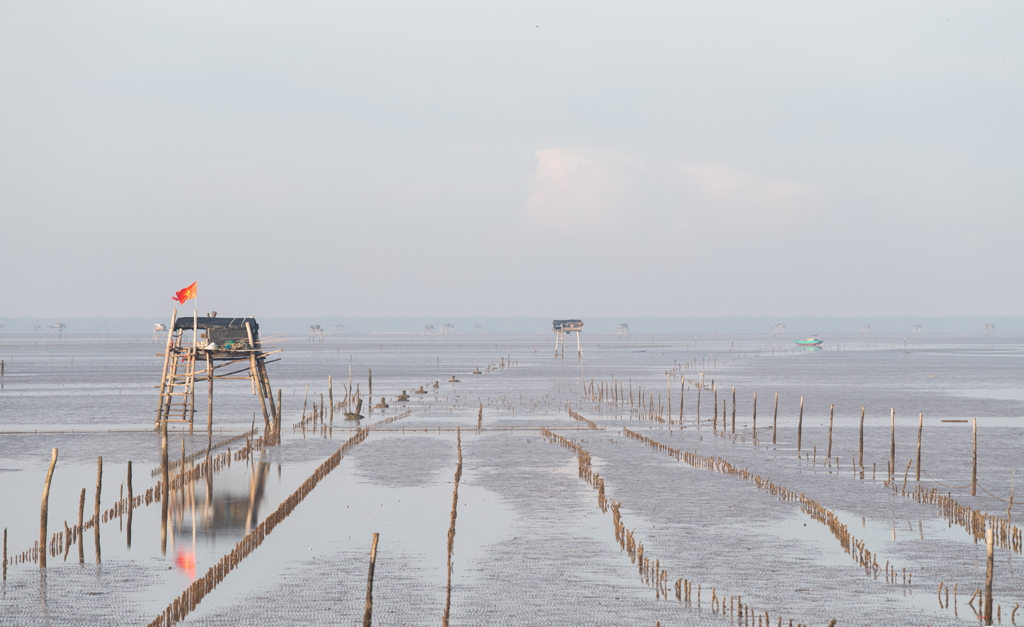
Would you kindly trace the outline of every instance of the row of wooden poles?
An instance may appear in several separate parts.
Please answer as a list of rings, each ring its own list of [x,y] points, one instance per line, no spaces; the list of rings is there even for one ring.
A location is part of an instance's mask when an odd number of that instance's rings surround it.
[[[552,432],[546,428],[542,428],[541,433],[552,442],[574,452],[578,459],[579,477],[598,491],[598,505],[602,512],[612,511],[615,540],[630,559],[638,568],[639,577],[644,584],[654,588],[657,599],[668,599],[668,571],[662,568],[659,559],[653,559],[647,555],[643,544],[624,523],[620,511],[621,502],[606,499],[603,479],[592,468],[592,456],[575,441]],[[725,600],[729,601],[729,615],[750,621],[756,616],[758,627],[769,627],[771,623],[768,610],[755,612],[748,603],[745,607],[740,596],[722,596],[712,587],[711,609],[713,613],[726,613]],[[689,579],[678,578],[675,584],[676,599],[681,603],[691,604],[693,584]],[[697,584],[696,605],[700,606],[701,585]],[[783,616],[777,615],[777,623],[779,627],[783,624]],[[793,627],[794,623],[791,619],[788,624]],[[796,627],[806,627],[798,623]]]
[[[981,588],[976,587],[968,602],[977,620],[984,621],[989,617],[985,624],[991,625],[992,606],[990,598],[984,594]],[[950,608],[949,587],[940,580],[938,590],[938,602],[940,607],[946,609]],[[954,584],[952,608],[956,617],[958,617],[957,598],[957,592],[958,584]],[[1016,626],[1015,615],[1021,604],[1017,603],[1011,611],[1010,616],[1011,623]],[[997,622],[1001,623],[1001,605],[996,605],[996,616]],[[993,556],[990,544],[986,559],[992,562]],[[991,588],[990,576],[986,576],[986,591]],[[977,598],[979,606],[975,607],[974,602]]]
[[[231,552],[226,554],[200,578],[187,587],[180,595],[168,604],[166,609],[150,623],[151,627],[171,625],[183,620],[232,571],[261,544],[331,471],[338,467],[346,451],[364,441],[378,424],[374,424],[357,430],[344,444],[313,471],[300,486],[257,526],[242,539]],[[392,416],[381,423],[389,423],[409,415],[408,411],[405,415]],[[368,586],[368,613],[371,604],[370,591]],[[376,541],[373,552],[376,558]]]
[[[329,457],[272,513],[237,543],[232,551],[221,558],[216,565],[210,567],[206,574],[195,581],[168,605],[166,609],[148,624],[152,627],[162,627],[182,621],[216,586],[262,543],[276,528],[330,472],[337,468],[346,452],[366,439],[374,428],[388,424],[408,416],[411,412],[405,412],[358,430]],[[368,614],[372,605],[370,583],[368,587],[367,610]],[[376,549],[376,535],[371,560],[375,559]],[[372,582],[372,567],[369,581]]]
[[[1001,530],[997,540],[1003,546],[1019,553],[1024,551],[1024,536],[1019,528],[1012,526],[1010,518],[1014,495],[1009,495],[1006,520],[988,515],[983,515]],[[589,397],[597,402],[617,402],[624,397],[625,389],[621,382],[599,382],[596,390],[591,379]],[[919,413],[916,454],[908,463],[905,473],[903,487],[904,492],[911,466],[915,467],[915,480],[921,482],[922,469],[923,413]],[[887,488],[896,478],[896,455],[895,410],[890,408],[890,446],[886,484]],[[979,487],[977,462],[978,456],[977,419],[972,419],[972,447],[971,496],[976,496]],[[669,396],[669,414],[667,419],[656,409],[649,411],[643,405],[641,415],[662,423],[671,424],[680,424],[684,421],[682,408],[684,377],[680,393],[680,413],[678,423],[671,418],[671,396]],[[855,472],[859,465],[862,480],[865,474],[864,459],[864,432],[865,408],[861,407],[859,430],[859,457],[851,461]],[[830,410],[826,459],[831,466],[833,458],[838,468],[840,458],[832,456],[835,405],[831,404]],[[803,454],[802,449],[802,428],[805,398],[801,395],[797,429],[797,456],[811,458],[811,453]],[[777,422],[779,394],[775,393],[773,418],[772,443],[777,443]],[[757,394],[753,393],[752,434],[757,442]],[[736,424],[736,388],[732,387],[732,415],[731,434],[735,436]],[[714,431],[718,432],[717,388],[712,380],[711,389],[715,395],[715,410],[711,425]],[[723,436],[726,430],[727,407],[723,398],[722,415]],[[975,538],[980,540],[984,534],[983,529],[979,528],[974,531]],[[700,424],[699,403],[700,386],[698,387],[698,408],[697,423]],[[630,382],[630,402],[632,407],[632,386]],[[649,407],[654,408],[653,393]],[[816,462],[816,444],[812,455]],[[570,416],[574,417],[575,412],[570,411]],[[644,391],[640,388],[641,400]]]
[[[5,580],[8,566],[38,562],[42,569],[47,566],[47,556],[56,557],[63,553],[66,562],[72,544],[78,543],[80,563],[84,563],[84,545],[81,541],[82,533],[93,527],[95,531],[97,563],[101,558],[99,524],[117,519],[123,523],[123,518],[127,515],[127,544],[131,547],[133,509],[161,501],[162,481],[157,481],[156,485],[136,497],[133,493],[132,462],[128,461],[127,478],[127,498],[124,493],[125,486],[122,482],[119,500],[110,508],[100,509],[103,474],[103,457],[97,459],[97,483],[94,515],[88,520],[84,520],[86,489],[82,489],[79,502],[78,524],[70,526],[64,520],[64,530],[55,532],[46,541],[48,530],[48,503],[49,489],[56,466],[58,451],[54,447],[43,491],[40,521],[40,540],[31,548],[9,559],[7,548],[7,529],[4,530],[3,561],[3,575]],[[229,467],[232,459],[238,461],[247,460],[253,451],[263,447],[264,439],[260,437],[251,441],[232,455],[231,449],[187,471],[182,470],[188,460],[184,457],[172,465],[179,469],[178,474],[170,479],[170,489],[177,491],[204,477],[210,472],[217,472],[223,467]],[[228,442],[252,435],[244,434],[224,441]],[[40,551],[40,546],[46,546],[45,550]],[[184,440],[181,447],[184,453]]]
[[[678,460],[696,468],[712,470],[752,481],[758,488],[784,500],[801,502],[801,510],[820,523],[826,524],[848,554],[877,579],[880,572],[884,572],[887,583],[895,584],[899,582],[897,571],[887,560],[884,569],[878,565],[874,555],[866,549],[865,543],[849,533],[847,527],[839,522],[834,513],[802,494],[798,494],[757,475],[753,476],[748,470],[738,468],[721,457],[713,456],[700,456],[695,452],[681,451],[623,427],[625,435],[673,456]],[[993,550],[996,543],[996,535],[991,527],[984,531],[987,545],[988,560],[983,611],[978,616],[988,624],[992,624],[992,604]],[[938,496],[933,490],[930,497],[941,503],[945,511],[956,512],[962,515],[969,509],[949,503],[951,498]],[[983,516],[963,516],[963,520],[973,520],[975,525],[982,524],[988,519]],[[912,585],[912,576],[903,568],[903,584]],[[918,492],[917,499],[929,493]],[[996,606],[996,611],[1001,616],[1001,606]],[[909,493],[910,498],[915,498],[915,494]]]

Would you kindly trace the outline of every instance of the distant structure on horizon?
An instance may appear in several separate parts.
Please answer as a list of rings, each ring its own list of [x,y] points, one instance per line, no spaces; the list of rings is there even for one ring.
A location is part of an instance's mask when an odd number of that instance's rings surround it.
[[[785,335],[785,324],[780,323],[773,326],[773,335]]]
[[[627,323],[621,323],[616,326],[617,337],[630,337],[630,331]]]
[[[155,323],[153,333],[153,343],[156,343],[157,339],[162,337],[162,333],[167,331],[166,325],[158,323]]]
[[[445,323],[441,325],[441,332],[440,330],[441,335],[451,335],[454,331],[454,325],[449,323]]]
[[[320,324],[314,324],[309,327],[310,331],[307,340],[309,342],[324,342],[324,332]]]
[[[435,330],[433,325],[424,325],[423,330],[424,328],[424,332],[428,334],[433,335]]]
[[[58,322],[51,326],[50,327],[51,335],[56,335],[59,339],[63,339],[66,335],[66,326],[63,322]]]
[[[912,330],[912,334],[923,334],[923,329],[921,325],[913,325]]]
[[[555,357],[559,357],[559,347],[561,346],[562,357],[564,358],[564,335],[575,332],[577,337],[578,357],[582,359],[582,353],[580,345],[580,333],[584,324],[581,320],[575,319],[568,319],[566,320],[553,320],[553,330],[556,336]]]
[[[990,336],[995,334],[995,324],[984,324],[984,331],[983,335]]]
[[[335,334],[345,335],[346,333],[345,325],[340,323],[335,323],[333,324]]]
[[[861,326],[860,333],[863,334],[867,334],[871,332],[871,328],[869,324],[864,324]]]

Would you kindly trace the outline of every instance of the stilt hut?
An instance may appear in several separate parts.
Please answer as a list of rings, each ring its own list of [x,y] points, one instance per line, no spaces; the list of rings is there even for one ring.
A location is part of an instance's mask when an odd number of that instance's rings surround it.
[[[564,358],[564,336],[572,333],[576,333],[578,350],[578,356],[582,357],[580,342],[580,334],[584,324],[581,320],[575,319],[567,320],[553,320],[553,330],[555,334],[556,341],[555,348],[555,357],[559,357],[559,349],[561,346],[562,357]]]
[[[165,351],[163,373],[160,388],[160,398],[156,423],[158,429],[162,420],[173,422],[188,422],[191,431],[194,420],[196,382],[207,381],[208,429],[212,429],[213,379],[231,380],[235,379],[250,380],[254,394],[259,396],[266,432],[278,433],[280,422],[265,364],[278,360],[268,360],[267,356],[281,351],[267,351],[261,344],[258,322],[253,318],[197,317],[184,317],[172,320]]]

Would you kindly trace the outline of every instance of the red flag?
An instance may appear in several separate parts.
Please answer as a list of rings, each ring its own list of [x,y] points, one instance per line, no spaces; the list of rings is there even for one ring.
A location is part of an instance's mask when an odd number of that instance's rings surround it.
[[[188,300],[196,298],[197,288],[197,282],[194,282],[193,284],[177,292],[172,298],[182,304]]]

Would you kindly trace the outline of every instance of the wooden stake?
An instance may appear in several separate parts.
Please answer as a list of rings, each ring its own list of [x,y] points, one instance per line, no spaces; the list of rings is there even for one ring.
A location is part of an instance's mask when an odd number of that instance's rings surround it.
[[[775,396],[775,406],[773,418],[773,436],[772,441],[774,445],[776,443],[777,423],[778,394],[776,391]]]
[[[162,554],[166,555],[167,529],[168,508],[169,496],[169,468],[168,445],[168,424],[166,420],[162,420],[162,427],[161,454],[161,548]]]
[[[40,568],[46,568],[46,560],[48,552],[47,547],[48,497],[51,481],[58,456],[58,449],[53,447],[51,461],[46,477],[42,496],[40,521],[39,560]],[[5,555],[6,553],[6,529],[5,531]]]
[[[985,588],[985,594],[983,612],[986,625],[992,625],[993,604],[992,587],[994,563],[993,553],[994,545],[994,533],[991,527],[986,530],[987,558],[987,570]]]
[[[921,477],[921,435],[925,428],[925,414],[918,414],[918,470],[915,471],[918,472],[918,479],[920,483]]]
[[[97,565],[100,562],[101,553],[100,542],[100,525],[101,521],[100,516],[101,491],[102,487],[102,456],[99,456],[97,464],[97,480],[95,504],[94,519],[94,535]]]
[[[733,403],[732,410],[732,419],[731,432],[734,436],[735,434],[736,405],[735,387],[732,387],[732,399]],[[724,420],[724,414],[723,416],[723,422]]]
[[[127,470],[128,505],[127,518],[127,547],[131,549],[131,532],[133,512],[134,506],[132,480],[132,461],[129,460]]]
[[[329,375],[329,380],[328,397],[330,408],[329,414],[331,423],[333,423],[334,404],[333,401],[333,386],[332,377],[333,376]],[[372,390],[371,392],[371,402],[372,400]]]
[[[859,464],[863,473],[864,439],[864,419],[865,409],[862,405],[862,410],[860,424],[860,434],[859,457]]]
[[[830,419],[828,437],[828,443],[827,458],[831,459],[832,439],[833,428],[833,424],[834,404],[830,405]]]
[[[754,395],[753,404],[752,425],[753,435],[756,442],[756,410],[757,394],[755,391]]]
[[[371,627],[372,621],[372,590],[376,553],[379,536],[378,532],[373,534],[367,585],[366,602],[364,617],[363,622],[363,627]]]
[[[78,539],[80,563],[84,563],[84,511],[86,495],[86,489],[82,488],[80,496],[80,502],[78,522]]]
[[[802,423],[803,411],[804,399],[801,395],[800,405],[800,409],[798,425],[798,457],[800,456],[802,444]]]
[[[208,439],[210,439],[210,444],[212,444],[212,431],[213,409],[213,382],[214,376],[213,372],[211,352],[206,350],[207,377],[208,381]]]
[[[972,418],[973,426],[973,438],[972,461],[972,473],[971,492],[971,496],[976,496],[977,482],[977,425],[976,418]]]
[[[895,437],[894,414],[894,408],[891,408],[891,439],[890,462],[890,480],[894,480],[895,476]]]

